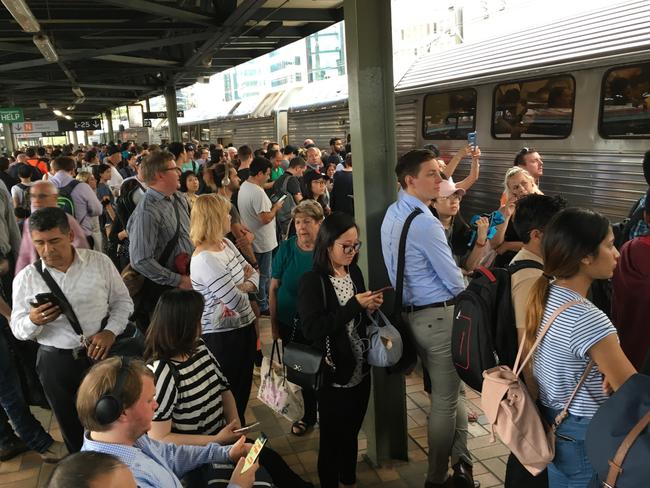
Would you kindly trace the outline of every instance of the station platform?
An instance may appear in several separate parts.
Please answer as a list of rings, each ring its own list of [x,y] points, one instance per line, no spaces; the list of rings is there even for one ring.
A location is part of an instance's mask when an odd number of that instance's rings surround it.
[[[409,448],[409,461],[389,461],[380,467],[372,467],[365,458],[367,442],[364,432],[360,433],[358,468],[358,488],[423,488],[427,463],[427,440],[426,427],[429,398],[423,389],[422,378],[415,373],[406,378]],[[260,421],[262,430],[269,436],[270,444],[298,474],[318,485],[317,464],[319,431],[317,427],[301,438],[290,434],[290,422],[274,413],[256,398],[260,379],[256,375],[246,416],[247,422]],[[474,475],[483,488],[502,488],[509,450],[498,441],[494,444],[490,443],[487,421],[480,410],[480,398],[473,390],[467,389],[465,400],[469,409],[479,414],[478,422],[469,423],[469,446],[474,458]],[[43,464],[38,453],[27,452],[9,461],[0,463],[0,488],[39,488],[45,485],[50,475],[53,465]],[[55,440],[62,440],[58,426],[50,411],[32,406],[33,413]],[[261,331],[264,354],[269,355],[272,342],[269,319],[261,319]]]

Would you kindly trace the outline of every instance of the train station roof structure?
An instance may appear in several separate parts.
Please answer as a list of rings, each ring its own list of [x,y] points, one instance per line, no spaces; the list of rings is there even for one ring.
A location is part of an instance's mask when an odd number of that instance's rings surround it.
[[[52,118],[52,110],[75,106],[70,114],[76,117],[94,115],[114,107],[162,94],[166,86],[186,87],[205,76],[209,76],[270,52],[343,20],[343,0],[0,0],[0,106],[22,107],[26,119]]]

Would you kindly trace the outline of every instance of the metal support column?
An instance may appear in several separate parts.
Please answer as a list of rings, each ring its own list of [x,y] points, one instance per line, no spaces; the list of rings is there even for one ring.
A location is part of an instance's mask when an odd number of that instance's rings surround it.
[[[74,144],[75,148],[76,149],[79,143],[78,142],[78,135],[76,130],[73,130],[72,133],[72,143]]]
[[[171,86],[165,86],[164,94],[166,103],[169,137],[170,142],[181,141],[181,136],[177,119],[177,110],[176,89],[172,84]]]
[[[377,289],[389,283],[382,256],[380,236],[380,228],[386,209],[396,198],[397,184],[394,169],[396,161],[396,150],[394,128],[395,109],[393,76],[391,26],[391,0],[344,0],[346,52],[348,79],[350,120],[356,219],[361,229],[361,240],[367,244],[360,256],[360,264],[371,289]],[[370,461],[378,466],[386,458],[407,459],[408,454],[406,420],[406,395],[404,377],[400,375],[388,375],[384,369],[375,368],[370,402],[364,426],[368,439],[367,455]]]
[[[15,147],[13,135],[11,129],[11,125],[8,123],[2,123],[3,127],[5,140],[5,144],[9,153],[13,153],[15,151]]]
[[[84,129],[83,134],[84,139],[84,143],[87,147],[89,144],[89,138],[88,131],[85,131]]]
[[[107,122],[108,141],[106,142],[111,142],[115,143],[116,142],[113,127],[112,115],[111,110],[107,110],[104,114],[106,118]]]

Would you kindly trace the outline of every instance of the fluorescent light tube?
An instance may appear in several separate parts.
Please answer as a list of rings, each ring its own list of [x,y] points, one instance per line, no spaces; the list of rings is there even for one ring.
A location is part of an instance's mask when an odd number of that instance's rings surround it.
[[[38,22],[24,0],[2,0],[2,2],[12,16],[18,23],[25,32],[36,33],[41,30]]]
[[[48,37],[44,35],[33,36],[33,41],[45,59],[50,62],[58,62],[59,57],[53,45]]]

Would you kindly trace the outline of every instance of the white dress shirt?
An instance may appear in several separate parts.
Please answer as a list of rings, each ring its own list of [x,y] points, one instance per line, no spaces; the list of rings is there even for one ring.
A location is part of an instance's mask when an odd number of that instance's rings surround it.
[[[134,307],[126,287],[110,258],[100,252],[84,249],[76,249],[73,263],[65,273],[49,267],[43,263],[43,267],[48,270],[61,289],[76,314],[86,339],[100,331],[102,320],[109,315],[105,330],[109,330],[117,336],[123,332]],[[35,325],[29,318],[32,303],[36,294],[47,293],[51,291],[36,269],[33,263],[22,270],[15,278],[13,284],[13,307],[10,324],[13,333],[19,340],[35,340],[42,345],[52,346],[62,349],[73,349],[80,346],[80,339],[65,316],[61,314],[57,319],[42,326]]]

